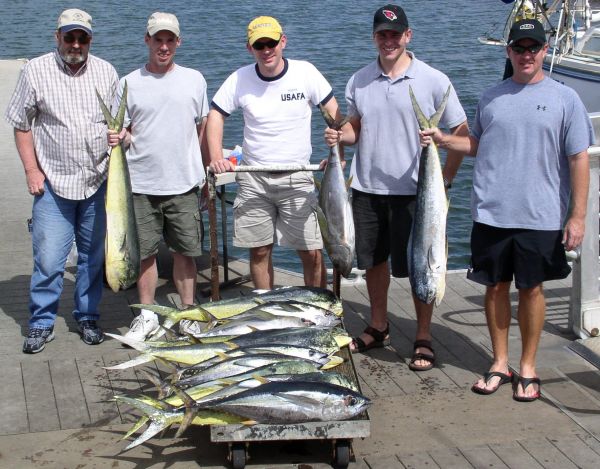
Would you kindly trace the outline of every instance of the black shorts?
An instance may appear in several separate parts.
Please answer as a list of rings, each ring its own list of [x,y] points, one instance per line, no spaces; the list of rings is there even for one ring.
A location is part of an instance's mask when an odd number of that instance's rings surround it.
[[[547,231],[524,229],[512,229],[500,228],[478,223],[474,223],[471,236],[471,266],[468,271],[467,278],[478,283],[488,286],[493,286],[500,282],[511,282],[514,276],[516,289],[532,288],[548,280],[562,279],[568,276],[571,270],[567,263],[564,248],[562,244],[562,230]]]
[[[359,269],[369,269],[387,261],[391,254],[391,260],[392,276],[397,277],[408,277],[407,248],[411,230],[415,204],[415,196],[369,194],[353,189],[352,194],[352,201],[356,238],[356,246],[357,264]]]

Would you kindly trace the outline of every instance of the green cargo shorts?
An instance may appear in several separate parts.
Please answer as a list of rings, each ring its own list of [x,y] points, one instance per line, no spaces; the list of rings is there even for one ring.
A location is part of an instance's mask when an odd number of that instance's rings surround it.
[[[145,259],[158,253],[159,243],[163,239],[170,250],[186,256],[193,257],[201,255],[201,217],[198,202],[199,188],[196,187],[184,194],[163,196],[140,194],[133,194],[134,207],[140,245],[141,258]]]

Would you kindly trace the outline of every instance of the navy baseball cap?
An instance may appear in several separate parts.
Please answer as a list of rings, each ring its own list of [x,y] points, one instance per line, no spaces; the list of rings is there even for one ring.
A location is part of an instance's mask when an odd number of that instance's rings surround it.
[[[544,27],[538,20],[532,19],[527,19],[514,23],[512,27],[511,27],[508,39],[508,46],[522,39],[530,39],[540,44],[544,44],[547,42]]]

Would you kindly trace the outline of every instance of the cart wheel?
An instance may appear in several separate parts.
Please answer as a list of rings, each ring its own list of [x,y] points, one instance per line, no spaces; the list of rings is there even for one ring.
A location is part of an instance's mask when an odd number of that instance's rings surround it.
[[[337,440],[335,444],[334,455],[334,466],[340,469],[347,468],[349,464],[350,460],[350,454],[351,444],[350,440]]]
[[[233,469],[243,469],[246,464],[246,448],[244,443],[233,443],[231,449],[231,461]]]

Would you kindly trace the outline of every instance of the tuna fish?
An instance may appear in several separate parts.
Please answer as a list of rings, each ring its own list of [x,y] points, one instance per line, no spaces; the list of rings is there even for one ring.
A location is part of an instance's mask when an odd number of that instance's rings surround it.
[[[107,282],[112,290],[116,292],[120,289],[126,289],[137,281],[140,271],[140,248],[134,212],[132,191],[128,167],[124,150],[120,144],[111,150],[109,161],[106,197],[106,209],[107,223],[105,243],[105,270]],[[114,119],[98,92],[96,94],[109,129],[118,132],[122,130],[127,99],[127,84],[125,83],[118,111]]]
[[[447,250],[446,227],[448,204],[443,179],[439,154],[436,145],[433,143],[423,149],[420,158],[415,210],[408,248],[409,280],[414,294],[422,303],[430,304],[435,301],[436,306],[441,303],[445,290],[445,279],[447,260]],[[421,129],[437,127],[446,105],[450,91],[450,87],[445,95],[439,108],[431,118],[427,119],[420,108],[413,92],[409,86],[410,95],[414,110]]]
[[[355,234],[352,209],[349,200],[347,186],[344,176],[341,162],[339,144],[331,147],[323,177],[320,183],[317,213],[318,220],[325,247],[334,268],[343,276],[348,278],[352,270],[355,248]],[[338,130],[345,124],[346,120],[336,123],[323,106],[319,107],[329,127]]]

